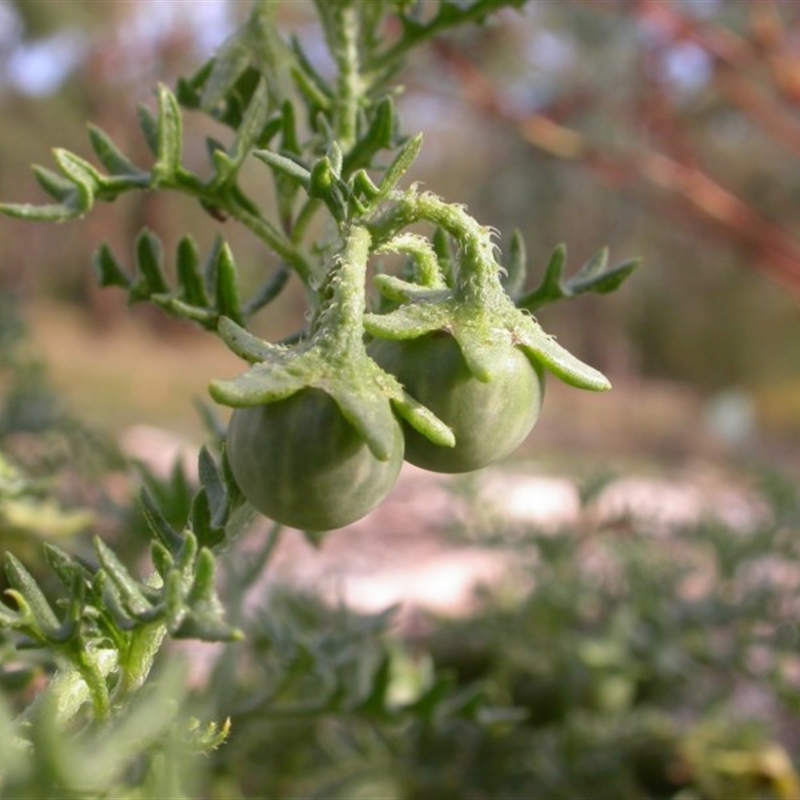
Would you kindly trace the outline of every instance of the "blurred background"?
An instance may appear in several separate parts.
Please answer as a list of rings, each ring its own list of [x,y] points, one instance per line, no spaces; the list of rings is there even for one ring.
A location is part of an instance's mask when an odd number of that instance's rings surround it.
[[[542,418],[512,464],[444,484],[428,473],[410,472],[376,513],[314,550],[298,536],[287,536],[269,568],[293,589],[283,600],[258,574],[245,610],[245,589],[227,600],[230,613],[248,617],[248,647],[212,674],[208,654],[191,651],[192,674],[220,720],[233,715],[233,740],[207,763],[214,774],[205,797],[289,796],[430,798],[571,797],[714,799],[800,796],[800,661],[797,626],[800,542],[800,3],[734,0],[536,0],[415,51],[396,100],[407,132],[425,131],[425,145],[411,177],[496,228],[501,249],[518,228],[526,241],[530,285],[537,285],[554,246],[566,242],[570,272],[607,245],[613,262],[641,257],[642,265],[616,294],[584,297],[542,309],[539,321],[578,356],[609,374],[615,389],[599,397],[550,382]],[[255,239],[177,196],[141,193],[95,209],[85,220],[54,226],[0,222],[0,444],[36,475],[57,476],[58,499],[78,517],[44,510],[0,518],[0,544],[36,564],[39,538],[58,539],[79,551],[87,521],[134,563],[150,540],[114,445],[149,461],[139,477],[181,526],[191,503],[192,467],[172,470],[179,447],[209,438],[191,400],[205,397],[208,380],[240,372],[240,363],[210,336],[96,285],[91,256],[103,240],[131,265],[135,238],[144,225],[160,236],[168,254],[188,230],[204,252],[220,232],[231,244],[245,281],[257,286],[276,261]],[[151,161],[135,120],[137,104],[153,105],[153,87],[192,74],[249,12],[246,0],[0,0],[0,201],[43,202],[29,165],[52,166],[51,147],[63,147],[89,159],[86,120],[104,129],[136,164]],[[387,640],[393,690],[413,693],[439,668],[466,699],[479,683],[499,706],[526,710],[524,724],[467,722],[459,713],[418,728],[378,717],[363,697],[362,677],[382,659],[352,632],[379,629],[374,617],[354,622],[336,605],[346,594],[353,614],[375,614],[397,600],[409,601]],[[282,2],[280,23],[300,37],[321,71],[330,70],[309,1]],[[257,320],[259,334],[278,338],[296,331],[306,311],[297,285]],[[184,159],[201,175],[207,167],[205,137],[229,134],[187,111]],[[310,715],[291,717],[292,703],[323,695],[339,681],[351,687]],[[272,202],[268,171],[254,164],[246,189],[267,206]],[[299,680],[277,698],[267,690],[303,656]]]
[[[787,457],[800,438],[800,235],[796,226],[800,204],[800,8],[793,3],[686,0],[681,2],[537,1],[422,50],[401,78],[400,108],[407,131],[425,130],[426,143],[413,177],[450,200],[464,201],[477,218],[498,228],[501,248],[518,227],[527,241],[530,281],[537,280],[554,245],[565,241],[573,271],[602,246],[609,245],[613,261],[640,256],[644,265],[617,295],[581,299],[542,311],[541,322],[581,357],[609,373],[617,389],[604,398],[589,397],[554,386],[539,435],[541,445],[649,451],[667,458],[705,447],[764,448],[772,457]],[[118,427],[142,421],[194,430],[184,411],[187,394],[203,395],[206,378],[237,368],[217,344],[147,309],[127,309],[121,296],[95,288],[91,254],[105,240],[121,254],[131,253],[134,235],[146,224],[170,246],[188,229],[203,247],[220,231],[231,240],[240,263],[254,280],[272,258],[244,232],[214,221],[183,198],[141,194],[95,210],[88,219],[56,228],[4,221],[0,238],[0,291],[24,311],[35,343],[60,391],[103,426]],[[243,17],[250,4],[228,0],[119,0],[3,0],[0,6],[0,198],[16,201],[42,201],[29,164],[51,165],[50,148],[57,145],[87,156],[86,119],[104,128],[128,154],[148,162],[135,120],[137,103],[151,103],[153,84],[193,72]],[[283,21],[312,46],[318,36],[306,2],[283,3]],[[291,332],[303,311],[299,294],[261,323],[267,336]],[[187,158],[202,165],[209,122],[189,116]],[[266,176],[254,168],[252,189],[269,203]]]

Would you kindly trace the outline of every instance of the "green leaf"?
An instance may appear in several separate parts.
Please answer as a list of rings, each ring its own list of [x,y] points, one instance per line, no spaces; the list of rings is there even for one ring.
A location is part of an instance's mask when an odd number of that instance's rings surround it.
[[[348,193],[346,188],[337,176],[329,156],[324,156],[316,161],[312,169],[308,187],[309,197],[320,199],[327,205],[333,216],[339,222],[344,222],[347,216],[347,210],[346,197]]]
[[[152,174],[152,181],[153,187],[173,183],[181,168],[182,152],[182,122],[180,108],[174,95],[164,84],[159,84],[157,91],[158,109],[156,162],[153,167]]]
[[[63,203],[68,201],[75,194],[75,187],[74,182],[44,167],[35,164],[32,169],[36,180],[40,187],[52,197],[58,201]]]
[[[205,309],[210,303],[200,266],[199,252],[193,239],[189,236],[184,236],[179,242],[177,249],[176,267],[178,283],[178,289],[181,299],[190,305]]]
[[[206,83],[213,69],[214,63],[213,57],[204,63],[191,78],[179,77],[176,86],[176,97],[182,107],[192,109],[199,109],[201,104],[201,92],[202,88]]]
[[[436,254],[439,267],[441,273],[447,286],[454,287],[455,279],[455,264],[450,236],[442,226],[436,225],[432,239],[433,247]]]
[[[291,179],[304,188],[308,189],[311,179],[311,175],[310,171],[300,164],[290,158],[268,150],[258,150],[252,154],[267,164],[275,171]]]
[[[143,514],[150,530],[163,545],[172,553],[178,552],[183,544],[183,539],[168,522],[160,508],[156,504],[150,491],[143,487],[140,496],[140,502]]]
[[[216,307],[219,314],[229,318],[238,324],[243,324],[243,319],[238,284],[238,270],[236,266],[229,245],[226,243],[220,248],[216,273]]]
[[[513,299],[519,296],[522,291],[526,277],[526,253],[524,240],[519,230],[514,230],[510,242],[508,254],[505,265],[505,274],[502,281],[508,295]]]
[[[176,571],[171,571],[166,577],[164,591],[164,604],[167,627],[170,634],[176,638],[189,611],[184,601],[182,579],[181,575]]]
[[[640,259],[631,259],[606,270],[601,274],[597,274],[590,277],[584,277],[581,281],[581,272],[568,282],[573,295],[590,291],[601,295],[615,291],[633,272],[640,264]]]
[[[296,58],[296,64],[291,73],[294,80],[307,104],[316,112],[330,109],[334,94],[330,85],[315,68],[306,54],[298,38],[294,35],[291,39],[291,46]]]
[[[269,99],[267,85],[261,77],[240,123],[233,145],[226,153],[218,149],[214,154],[214,162],[217,167],[217,174],[214,181],[214,186],[219,186],[233,179],[237,174],[243,163],[252,150],[260,144],[269,114]]]
[[[342,176],[347,177],[360,168],[370,166],[373,158],[378,151],[392,147],[396,124],[393,99],[387,96],[380,101],[375,107],[370,125],[365,133],[354,145],[344,158],[342,169]]]
[[[244,316],[248,317],[264,307],[277,297],[288,283],[291,276],[291,270],[282,264],[275,272],[272,276],[253,296],[245,305],[243,309]]]
[[[381,198],[386,197],[397,185],[411,166],[421,150],[424,136],[420,133],[405,142],[384,174],[379,187]]]
[[[206,490],[203,486],[195,495],[192,501],[190,513],[190,527],[201,546],[213,547],[223,542],[225,533],[224,528],[214,524],[211,518],[210,502]]]
[[[45,629],[56,629],[59,625],[59,621],[36,581],[24,566],[12,553],[7,551],[5,555],[5,571],[9,584],[24,600],[38,625]]]
[[[208,498],[212,524],[216,527],[220,527],[225,524],[227,515],[227,494],[222,474],[219,467],[207,447],[203,446],[200,451],[198,458],[198,469],[200,482]]]
[[[545,275],[539,287],[520,298],[516,303],[519,308],[526,309],[533,312],[544,305],[558,300],[565,296],[562,286],[563,273],[566,260],[566,248],[565,244],[560,244],[553,251],[545,271]]]
[[[131,277],[125,272],[116,259],[107,243],[103,243],[94,255],[92,262],[98,282],[101,287],[107,287],[116,286],[125,289],[129,289],[131,285],[132,281]]]
[[[159,239],[151,232],[145,229],[138,235],[136,243],[136,259],[137,269],[142,278],[145,289],[148,295],[166,293],[170,291],[163,265],[163,249]]]
[[[91,124],[88,127],[88,135],[92,148],[100,161],[110,174],[120,176],[129,176],[133,175],[140,176],[146,173],[136,167],[116,146],[109,136],[100,128]]]
[[[146,619],[154,616],[153,607],[141,591],[139,584],[130,574],[118,557],[99,537],[95,537],[93,544],[99,562],[105,573],[118,591],[123,603],[125,610],[137,619]]]
[[[159,126],[158,121],[151,111],[145,105],[141,104],[137,106],[137,118],[146,143],[149,149],[154,156],[158,156],[159,146]]]
[[[281,151],[298,155],[301,153],[301,149],[298,138],[297,129],[297,122],[293,104],[289,100],[285,100],[281,108]]]

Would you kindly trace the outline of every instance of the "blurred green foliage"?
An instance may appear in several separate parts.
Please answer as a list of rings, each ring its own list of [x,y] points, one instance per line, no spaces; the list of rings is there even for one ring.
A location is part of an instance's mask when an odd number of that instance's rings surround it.
[[[541,316],[562,340],[605,370],[688,381],[704,391],[739,385],[756,389],[796,382],[800,369],[792,343],[800,334],[800,320],[793,297],[772,284],[753,268],[760,255],[738,245],[728,232],[705,225],[638,181],[622,180],[616,190],[598,181],[580,160],[566,162],[532,146],[499,120],[470,111],[445,66],[423,52],[400,78],[408,86],[400,105],[411,127],[424,127],[427,142],[418,176],[447,195],[463,197],[476,217],[495,220],[503,232],[518,227],[527,241],[531,263],[545,265],[554,245],[568,240],[575,260],[588,259],[597,241],[609,241],[617,251],[641,255],[648,268],[617,297]],[[627,159],[646,147],[670,154],[682,148],[769,221],[790,227],[798,212],[798,194],[790,164],[796,159],[717,87],[711,62],[695,46],[665,48],[654,28],[652,65],[645,64],[647,29],[633,19],[580,2],[537,2],[482,27],[458,32],[450,37],[519,109],[558,114],[602,152],[605,147]],[[18,40],[6,41],[7,57],[16,45],[72,29],[91,32],[86,56],[66,77],[66,85],[53,96],[30,97],[6,85],[0,97],[5,122],[0,131],[0,197],[19,197],[18,187],[28,185],[27,164],[46,161],[54,128],[65,148],[85,152],[84,121],[87,117],[110,132],[124,151],[134,154],[143,147],[130,117],[134,99],[148,99],[155,71],[163,81],[196,61],[198,44],[180,14],[168,15],[148,33],[159,64],[146,69],[135,54],[115,53],[122,30],[135,24],[147,31],[140,3],[25,2],[14,4],[22,19]],[[126,242],[144,222],[171,245],[187,227],[202,232],[200,248],[210,247],[216,232],[224,230],[253,282],[269,257],[249,237],[242,237],[170,198],[135,197],[112,213],[60,231],[11,227],[0,247],[0,282],[89,304],[93,314],[114,314],[115,300],[99,299],[87,276],[90,253],[84,226],[97,226],[112,244]],[[702,18],[744,36],[749,23],[741,4],[707,3]],[[285,9],[302,36],[313,37],[303,26],[309,6],[301,1]],[[36,274],[19,270],[22,240],[30,260],[52,265]],[[653,79],[675,116],[659,121]],[[274,320],[264,323],[289,332],[295,322]],[[231,21],[244,4],[228,3]],[[700,11],[689,3],[680,5],[690,16]]]

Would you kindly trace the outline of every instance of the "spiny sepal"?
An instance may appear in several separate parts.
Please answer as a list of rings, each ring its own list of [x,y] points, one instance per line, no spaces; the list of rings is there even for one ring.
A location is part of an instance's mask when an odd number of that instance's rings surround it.
[[[516,307],[504,289],[500,277],[504,271],[496,259],[491,229],[481,226],[460,206],[445,203],[430,192],[420,195],[412,190],[396,197],[396,204],[374,221],[374,235],[388,244],[396,239],[404,226],[420,221],[433,222],[459,245],[460,258],[457,267],[451,271],[452,288],[431,292],[404,290],[409,301],[386,314],[366,314],[364,319],[365,331],[376,338],[401,340],[414,338],[436,331],[447,332],[457,341],[471,374],[487,383],[501,358],[503,348],[519,346],[535,364],[548,369],[569,385],[599,392],[610,388],[610,383],[601,373],[576,358],[547,334],[529,313]],[[401,296],[402,283],[381,278],[377,283],[379,289],[389,289],[393,298]]]
[[[363,347],[354,349],[342,357],[335,357],[325,345],[312,338],[292,347],[288,347],[261,342],[229,320],[220,320],[220,332],[223,339],[248,360],[261,356],[248,371],[229,381],[211,381],[210,392],[215,401],[233,407],[248,407],[282,400],[306,388],[321,389],[333,398],[343,415],[359,433],[377,459],[386,460],[392,452],[393,440],[392,408],[421,431],[445,446],[454,442],[450,429],[405,393],[397,380],[383,371],[366,353]]]

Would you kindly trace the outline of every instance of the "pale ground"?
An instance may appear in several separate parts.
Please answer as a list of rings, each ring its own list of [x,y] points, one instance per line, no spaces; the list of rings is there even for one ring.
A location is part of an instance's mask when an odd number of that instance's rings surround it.
[[[376,510],[349,527],[329,533],[321,547],[313,547],[299,531],[286,531],[264,581],[313,589],[317,595],[362,612],[377,612],[399,603],[401,616],[427,611],[454,617],[475,611],[476,591],[481,588],[515,594],[528,588],[528,569],[521,569],[512,551],[482,544],[482,534],[502,527],[505,532],[530,526],[554,534],[564,527],[613,525],[630,519],[647,521],[648,535],[659,537],[710,516],[733,529],[747,529],[765,512],[758,499],[745,485],[735,485],[711,468],[696,468],[666,477],[642,476],[613,478],[584,506],[581,502],[579,488],[573,478],[544,471],[535,464],[521,462],[490,468],[468,476],[441,476],[405,464],[394,490]],[[126,451],[166,474],[176,457],[183,457],[190,473],[194,467],[194,451],[185,443],[163,430],[141,426],[130,429],[122,439]],[[263,525],[251,534],[254,540],[265,534]],[[460,532],[457,540],[448,534],[456,529]]]

